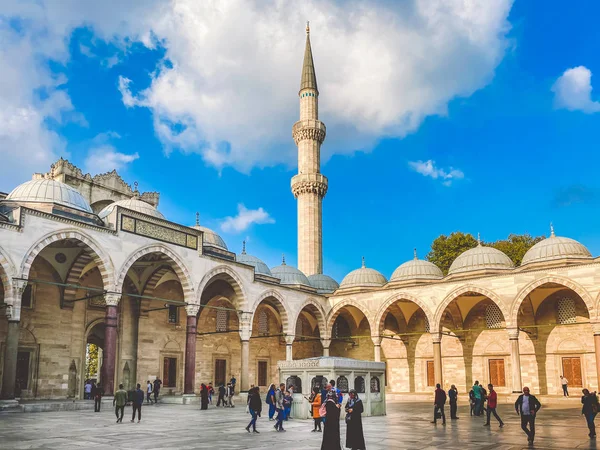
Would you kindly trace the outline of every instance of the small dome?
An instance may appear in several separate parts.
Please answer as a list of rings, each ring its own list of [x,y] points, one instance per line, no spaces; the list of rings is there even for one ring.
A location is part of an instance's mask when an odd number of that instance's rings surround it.
[[[256,257],[246,253],[246,245],[244,240],[242,252],[236,256],[236,261],[249,265],[253,266],[255,269],[255,273],[264,275],[273,276],[269,268],[263,261]]]
[[[496,270],[501,270],[512,269],[514,266],[512,260],[504,253],[492,247],[484,246],[479,242],[477,247],[467,250],[457,257],[452,263],[448,272],[449,275],[467,272],[487,269]]]
[[[284,257],[280,266],[273,267],[271,270],[273,276],[280,279],[282,285],[300,285],[311,286],[309,281],[305,274],[295,267],[286,265]]]
[[[341,288],[356,287],[380,287],[387,283],[386,278],[381,273],[374,269],[366,268],[364,258],[363,258],[362,267],[351,272],[345,276],[340,285]]]
[[[166,219],[156,208],[149,204],[135,197],[125,200],[121,200],[113,203],[107,206],[98,213],[98,216],[103,219],[110,215],[117,206],[124,208],[154,217],[162,219]]]
[[[15,188],[12,192],[9,193],[5,200],[9,200],[19,202],[46,203],[54,203],[93,214],[93,211],[81,194],[74,188],[64,183],[50,179],[36,179],[24,183]]]
[[[537,262],[543,262],[569,258],[582,259],[582,258],[589,259],[593,257],[588,249],[582,244],[575,240],[564,237],[555,236],[553,227],[551,227],[551,236],[537,243],[527,251],[522,260],[521,265]]]
[[[424,260],[418,260],[415,249],[414,259],[401,264],[392,274],[390,281],[421,280],[438,280],[443,278],[443,274],[440,268],[428,261]]]
[[[317,293],[322,294],[328,293],[332,293],[339,288],[339,284],[335,280],[329,276],[322,274],[314,274],[307,277],[309,281],[311,286],[317,289]]]
[[[203,243],[209,245],[225,250],[229,250],[224,240],[213,230],[206,227],[200,226],[199,221],[199,213],[196,213],[196,224],[190,228],[192,228],[203,232]]]

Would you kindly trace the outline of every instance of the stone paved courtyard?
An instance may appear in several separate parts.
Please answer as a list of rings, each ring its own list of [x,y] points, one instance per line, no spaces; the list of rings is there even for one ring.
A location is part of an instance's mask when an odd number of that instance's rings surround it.
[[[225,409],[212,407],[207,411],[201,411],[195,406],[165,405],[143,407],[142,424],[130,423],[131,407],[126,407],[123,424],[116,424],[113,411],[106,406],[100,414],[89,411],[79,411],[36,413],[0,413],[0,449],[228,449],[286,449],[299,450],[320,448],[321,433],[311,433],[312,421],[290,420],[286,425],[287,433],[276,433],[272,427],[273,423],[261,418],[258,427],[262,434],[249,435],[244,429],[249,419],[243,408]],[[388,404],[388,416],[363,419],[368,450],[399,449],[516,449],[527,448],[525,434],[521,431],[518,418],[509,406],[501,405],[499,411],[506,424],[502,430],[494,422],[491,428],[484,427],[482,418],[470,418],[465,407],[459,408],[460,420],[449,422],[444,428],[439,421],[437,427],[429,423],[431,408],[429,404]],[[579,449],[596,448],[595,442],[589,440],[585,423],[578,408],[560,409],[547,407],[542,409],[538,418],[535,448],[566,449]],[[342,422],[342,432],[345,436],[345,426]]]

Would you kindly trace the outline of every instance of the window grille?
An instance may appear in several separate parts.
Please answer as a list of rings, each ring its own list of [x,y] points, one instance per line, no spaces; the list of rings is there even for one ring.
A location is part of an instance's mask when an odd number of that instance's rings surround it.
[[[379,393],[380,391],[380,382],[378,377],[371,377],[370,384],[370,392],[373,393]]]
[[[288,390],[292,385],[294,393],[298,393],[301,394],[302,392],[302,386],[301,379],[297,376],[290,376],[292,377],[288,377],[286,381],[286,386]]]
[[[425,316],[424,315],[425,328],[425,332],[429,333],[430,331],[430,326],[428,318]]]
[[[364,378],[360,376],[355,378],[354,387],[354,388],[357,392],[358,393],[365,393],[365,385]]]
[[[561,324],[567,324],[576,323],[576,314],[575,303],[573,299],[568,297],[558,299],[557,309],[558,323]]]
[[[348,380],[345,376],[341,376],[337,378],[336,385],[339,390],[343,393],[348,393],[349,388],[348,385]]]
[[[264,311],[260,311],[259,315],[258,326],[259,330],[259,334],[264,335],[268,335],[269,332],[268,319],[267,313]]]
[[[502,328],[503,316],[501,311],[499,307],[495,304],[491,304],[486,307],[485,314],[485,319],[487,328],[493,329]]]
[[[223,310],[217,310],[216,317],[216,331],[219,332],[226,332],[228,327],[228,312]]]
[[[168,314],[168,322],[170,323],[177,324],[179,321],[179,309],[178,307],[173,305],[169,305]]]
[[[304,335],[303,330],[303,319],[300,317],[299,317],[296,324],[296,329],[295,333],[296,337],[300,337]]]

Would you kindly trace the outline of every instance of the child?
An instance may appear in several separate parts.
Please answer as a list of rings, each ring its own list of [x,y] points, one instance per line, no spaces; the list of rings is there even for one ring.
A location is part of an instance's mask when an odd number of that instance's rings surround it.
[[[283,400],[284,412],[284,419],[286,422],[289,418],[291,413],[291,407],[293,399],[291,395],[289,390],[285,392],[285,395]]]

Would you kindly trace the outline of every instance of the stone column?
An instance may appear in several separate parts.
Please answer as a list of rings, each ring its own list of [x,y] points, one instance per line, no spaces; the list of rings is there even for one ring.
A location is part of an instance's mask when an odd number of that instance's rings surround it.
[[[509,338],[511,350],[511,361],[512,383],[512,393],[518,393],[522,392],[521,364],[520,361],[519,336],[519,328],[508,328],[507,330]]]
[[[293,344],[295,337],[294,335],[287,335],[285,336],[286,346],[286,361],[292,361],[293,359]]]
[[[241,350],[241,363],[240,386],[240,392],[248,392],[250,385],[249,378],[249,357],[250,351],[249,346],[249,342],[252,332],[252,314],[248,312],[241,312],[240,328]]]
[[[185,360],[184,387],[184,394],[194,394],[195,383],[196,353],[197,329],[197,316],[199,309],[199,305],[186,305],[187,318],[186,335]]]
[[[374,361],[377,362],[381,362],[381,347],[382,337],[378,336],[372,336],[372,340],[374,345]]]
[[[105,297],[106,308],[105,313],[105,333],[103,357],[102,373],[101,377],[102,381],[102,385],[105,395],[113,395],[115,391],[114,386],[117,337],[118,315],[117,305],[120,299],[120,294],[114,293],[108,293]]]
[[[600,323],[596,323],[592,325],[593,327],[594,335],[595,355],[596,366],[598,381],[599,386],[600,384]]]
[[[6,314],[8,318],[8,331],[5,345],[4,356],[3,376],[2,381],[2,389],[0,395],[0,399],[7,400],[15,399],[15,388],[17,361],[19,334],[19,327],[20,321],[18,316],[15,316],[15,313],[18,308],[14,308],[11,304],[6,309]]]
[[[321,339],[321,341],[323,349],[323,356],[325,357],[329,357],[330,355],[329,351],[330,349],[331,339]]]
[[[442,333],[436,332],[432,334],[433,347],[434,365],[434,370],[435,384],[439,383],[443,387],[442,364],[441,345]]]

